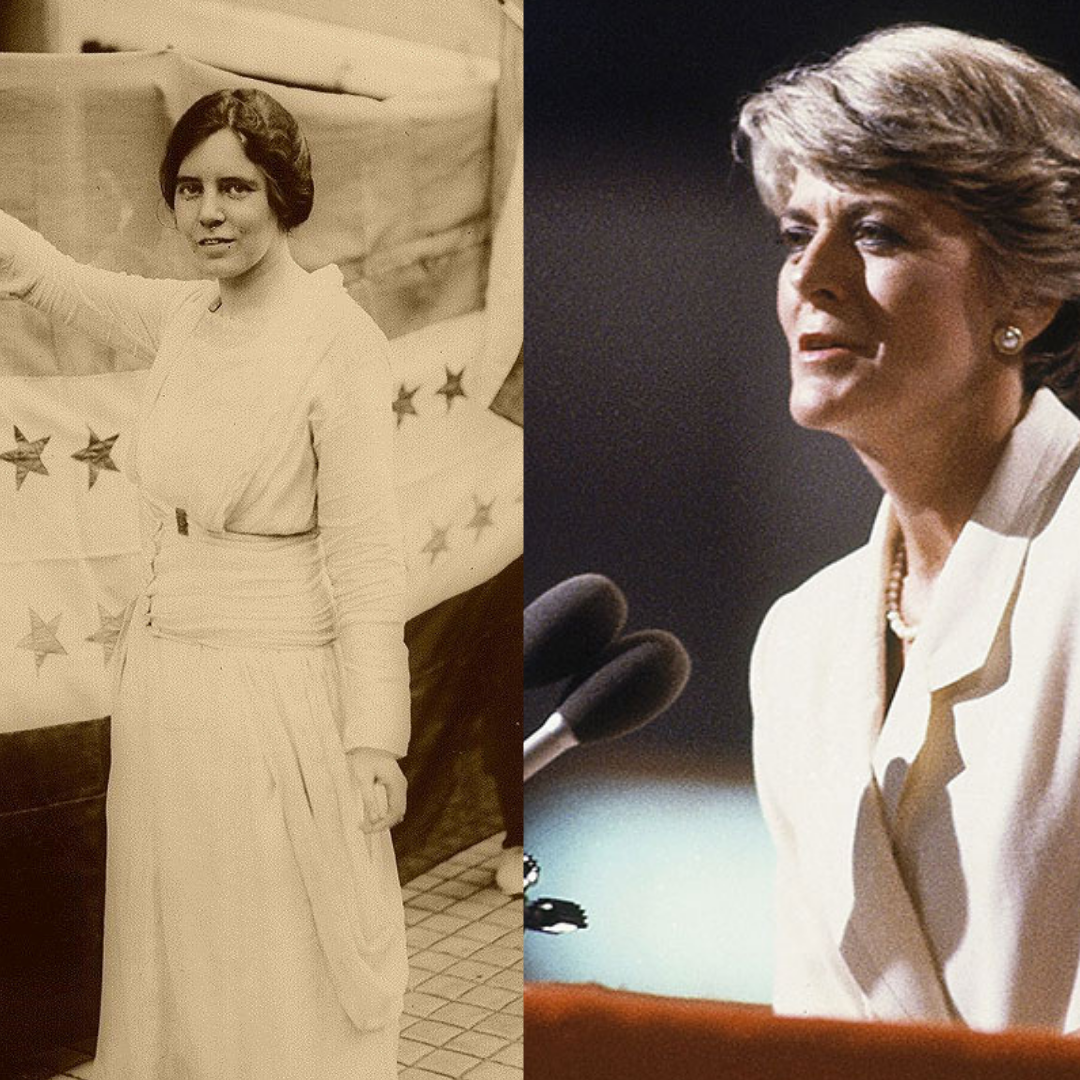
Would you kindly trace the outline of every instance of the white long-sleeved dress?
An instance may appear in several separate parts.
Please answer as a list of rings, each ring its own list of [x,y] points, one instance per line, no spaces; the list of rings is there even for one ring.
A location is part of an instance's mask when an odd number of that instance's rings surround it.
[[[310,274],[287,303],[256,326],[214,312],[217,283],[142,279],[79,265],[9,217],[0,221],[0,289],[109,343],[154,358],[121,468],[140,487],[146,575],[113,661],[112,765],[109,784],[104,985],[95,1080],[374,1080],[395,1075],[397,1024],[407,975],[401,895],[389,836],[359,830],[361,808],[348,776],[346,750],[365,745],[405,754],[409,731],[408,667],[402,632],[403,561],[392,476],[392,420],[386,338],[343,289],[336,267]]]

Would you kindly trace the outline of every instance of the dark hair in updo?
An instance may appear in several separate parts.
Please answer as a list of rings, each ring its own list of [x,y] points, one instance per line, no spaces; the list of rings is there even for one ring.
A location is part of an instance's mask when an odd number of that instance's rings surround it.
[[[228,129],[237,136],[248,159],[260,168],[267,177],[267,193],[269,204],[283,230],[288,231],[303,223],[311,213],[314,191],[308,145],[293,116],[277,101],[263,90],[243,88],[217,91],[200,98],[182,115],[170,134],[159,171],[160,188],[167,205],[174,206],[176,181],[181,163],[199,144],[219,130]]]

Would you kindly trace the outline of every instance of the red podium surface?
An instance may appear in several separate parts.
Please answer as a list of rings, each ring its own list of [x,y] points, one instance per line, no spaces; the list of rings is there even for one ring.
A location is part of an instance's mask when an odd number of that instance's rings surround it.
[[[529,983],[525,993],[525,1073],[529,1080],[858,1080],[1074,1080],[1080,1079],[1080,1041],[1032,1029],[989,1035],[951,1026],[909,1025],[775,1017],[767,1007],[673,998],[611,990],[591,984]]]

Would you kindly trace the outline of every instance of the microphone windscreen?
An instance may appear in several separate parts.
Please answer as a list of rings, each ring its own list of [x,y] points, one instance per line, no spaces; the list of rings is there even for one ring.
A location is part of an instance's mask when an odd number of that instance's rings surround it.
[[[646,724],[668,708],[680,695],[690,675],[691,663],[686,650],[674,635],[662,630],[643,630],[626,635],[615,642],[602,654],[592,672],[573,681],[557,710],[580,742],[618,737]]]
[[[594,666],[596,659],[621,631],[627,619],[627,604],[623,593],[604,575],[588,573],[569,578],[553,587],[529,604],[524,610],[524,687],[528,689],[548,684]]]

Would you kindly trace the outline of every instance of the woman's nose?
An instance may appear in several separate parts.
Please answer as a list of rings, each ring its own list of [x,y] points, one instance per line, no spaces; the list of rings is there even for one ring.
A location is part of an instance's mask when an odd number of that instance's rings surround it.
[[[224,219],[224,213],[219,198],[215,192],[207,191],[200,202],[199,212],[200,222],[205,225],[220,224]]]
[[[832,233],[822,230],[817,233],[800,254],[792,269],[792,279],[797,289],[805,296],[826,295],[839,298],[845,292],[851,272],[850,255],[840,237]]]

